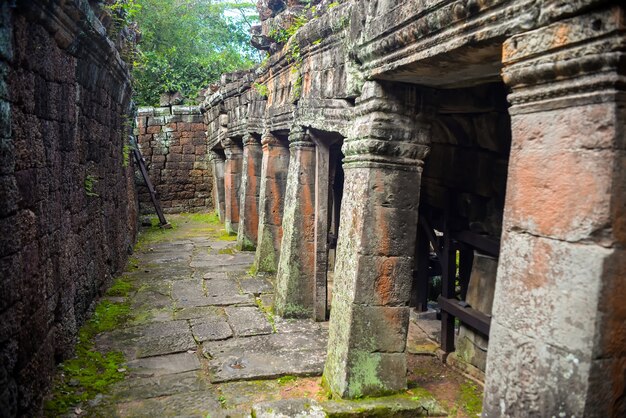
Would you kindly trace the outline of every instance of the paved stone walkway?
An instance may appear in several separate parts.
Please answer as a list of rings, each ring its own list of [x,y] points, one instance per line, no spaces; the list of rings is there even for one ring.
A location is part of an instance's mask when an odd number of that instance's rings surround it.
[[[128,302],[131,308],[131,319],[116,329],[98,334],[95,340],[96,349],[103,352],[120,350],[127,360],[122,369],[126,378],[106,389],[104,393],[74,409],[74,416],[129,417],[259,417],[438,416],[447,415],[437,401],[442,385],[435,381],[436,397],[411,383],[414,388],[401,395],[364,401],[329,401],[320,383],[326,352],[328,324],[305,320],[285,320],[272,316],[273,278],[268,276],[251,276],[248,272],[253,261],[254,253],[236,251],[233,237],[226,236],[220,225],[206,216],[180,215],[169,217],[175,228],[168,230],[152,229],[140,236],[136,251],[122,279],[134,289],[125,297],[107,297],[114,302]],[[441,363],[435,362],[429,365],[433,349],[424,332],[411,338],[409,352],[428,353],[429,357],[411,357],[412,370],[416,371],[426,365],[430,375],[444,376]],[[453,390],[450,400],[457,399],[458,389]],[[414,372],[408,377],[413,381],[420,380]],[[422,379],[421,384],[433,384]]]
[[[127,359],[128,378],[114,386],[108,402],[104,402],[98,414],[116,414],[122,416],[234,416],[248,416],[252,403],[259,400],[280,399],[284,381],[257,381],[282,376],[313,376],[321,374],[325,357],[328,325],[304,320],[287,321],[274,318],[270,311],[273,298],[271,278],[251,277],[247,272],[253,261],[254,253],[235,251],[235,241],[220,239],[220,225],[203,224],[178,216],[173,216],[174,230],[153,232],[146,242],[141,243],[134,260],[135,268],[125,275],[137,290],[132,294],[131,307],[134,318],[125,327],[98,335],[95,346],[100,350],[122,351]],[[245,379],[253,382],[238,382]]]

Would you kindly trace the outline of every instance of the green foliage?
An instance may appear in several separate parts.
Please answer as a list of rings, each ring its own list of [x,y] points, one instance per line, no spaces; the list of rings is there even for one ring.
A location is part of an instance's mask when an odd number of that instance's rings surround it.
[[[263,84],[255,82],[253,85],[253,88],[263,97],[267,98],[269,94],[269,90],[267,86]]]
[[[193,99],[198,91],[218,79],[222,73],[250,67],[253,63],[256,56],[249,44],[248,29],[255,17],[250,12],[254,7],[254,3],[242,2],[224,2],[216,3],[209,0],[137,0],[141,6],[141,12],[135,15],[141,34],[138,59],[135,63],[134,73],[136,96],[136,100],[139,105],[157,105],[161,93],[179,91],[185,96]]]
[[[96,197],[100,196],[94,191],[98,180],[94,175],[89,174],[85,177],[84,184],[84,188],[87,196],[92,197]]]
[[[130,155],[132,150],[132,146],[128,144],[124,144],[122,151],[123,160],[122,164],[124,168],[128,167],[130,163]]]

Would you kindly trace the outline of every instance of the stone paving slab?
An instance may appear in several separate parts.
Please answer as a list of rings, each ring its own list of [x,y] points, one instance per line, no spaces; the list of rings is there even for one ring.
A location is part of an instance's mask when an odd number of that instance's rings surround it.
[[[246,271],[254,260],[254,255],[252,254],[241,253],[236,255],[219,254],[206,256],[199,259],[195,259],[189,263],[190,267],[198,269],[204,269],[212,271],[220,271],[224,272],[233,271]]]
[[[204,287],[205,286],[207,294],[207,304],[217,306],[240,305],[254,305],[255,301],[252,295],[240,293],[239,287],[236,282],[230,279],[211,279],[205,281]]]
[[[233,339],[217,342],[203,343],[203,354],[209,357],[209,368],[212,382],[219,382],[240,380],[278,377],[284,375],[314,376],[322,374],[326,353],[327,334],[320,331],[313,331],[306,334],[291,333],[287,334],[272,334]]]
[[[257,296],[264,293],[270,293],[274,291],[272,284],[267,280],[263,278],[258,278],[249,277],[245,278],[240,278],[238,282],[240,286],[243,293],[248,293]]]
[[[167,354],[178,353],[196,349],[197,345],[192,335],[190,330],[186,333],[173,335],[154,337],[143,337],[137,340],[138,346],[136,353],[136,357],[139,358],[149,357]]]
[[[217,316],[209,316],[191,319],[190,322],[191,327],[194,338],[199,342],[221,340],[229,338],[233,336],[233,331],[224,317],[215,315]]]
[[[210,384],[199,370],[172,374],[159,375],[151,377],[136,377],[128,379],[117,385],[114,394],[116,398],[121,400],[138,399],[146,399],[188,392],[204,391],[210,388]]]
[[[174,318],[178,320],[185,319],[191,319],[198,318],[215,316],[217,315],[224,316],[225,314],[222,307],[212,306],[202,306],[198,307],[189,307],[179,308],[175,309],[173,314]]]
[[[230,325],[235,335],[241,337],[268,334],[272,332],[273,330],[265,315],[256,307],[228,307],[224,309]]]
[[[186,352],[182,353],[147,358],[132,360],[127,362],[127,366],[132,374],[131,375],[148,377],[155,376],[159,376],[167,374],[176,374],[198,370],[202,367],[196,353],[190,353]]]
[[[258,403],[252,407],[252,415],[257,418],[289,418],[293,417],[334,418],[347,418],[351,417],[358,418],[381,417],[410,418],[428,416],[447,416],[447,412],[432,398],[414,398],[400,395],[351,401],[347,400],[318,402],[312,399],[285,399]]]
[[[216,411],[221,411],[221,406],[218,400],[218,396],[213,390],[206,390],[204,391],[188,392],[156,398],[142,399],[124,403],[118,405],[117,411],[119,415],[135,417],[193,417],[204,418],[208,416],[213,417]]]
[[[286,399],[274,401],[265,402],[254,405],[252,409],[254,418],[289,418],[293,417],[312,418],[324,418],[327,416],[322,407],[317,401],[310,399]]]

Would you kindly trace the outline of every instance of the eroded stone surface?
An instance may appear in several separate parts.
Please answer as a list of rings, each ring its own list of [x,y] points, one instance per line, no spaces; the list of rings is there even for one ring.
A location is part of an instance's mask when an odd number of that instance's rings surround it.
[[[233,336],[233,332],[226,319],[222,316],[213,316],[209,317],[203,317],[191,319],[190,322],[193,335],[196,341],[201,342],[209,340],[221,340],[229,338]]]
[[[235,335],[239,337],[251,336],[255,335],[268,334],[272,332],[272,327],[263,313],[256,307],[226,307],[225,311],[228,318],[228,322],[232,328]]]
[[[253,406],[252,410],[255,417],[264,418],[283,418],[296,417],[303,418],[307,417],[314,418],[323,418],[327,416],[318,402],[310,399],[290,399],[286,400],[281,400],[257,404]]]
[[[315,330],[304,333],[291,333],[263,335],[203,344],[203,353],[210,357],[209,366],[213,382],[274,377],[288,374],[295,375],[321,375],[326,354],[326,332]]]

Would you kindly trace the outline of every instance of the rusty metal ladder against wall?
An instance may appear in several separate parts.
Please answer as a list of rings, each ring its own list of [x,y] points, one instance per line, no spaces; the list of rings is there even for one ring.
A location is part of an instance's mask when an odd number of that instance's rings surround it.
[[[134,158],[139,167],[142,176],[150,194],[151,199],[159,219],[160,227],[166,229],[171,228],[171,224],[168,223],[165,218],[160,203],[158,196],[158,193],[154,187],[149,177],[144,159],[138,147],[138,144],[133,136],[131,134],[130,139]]]

